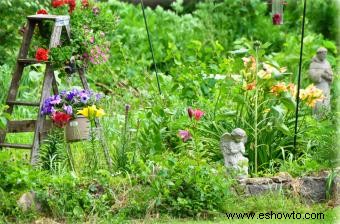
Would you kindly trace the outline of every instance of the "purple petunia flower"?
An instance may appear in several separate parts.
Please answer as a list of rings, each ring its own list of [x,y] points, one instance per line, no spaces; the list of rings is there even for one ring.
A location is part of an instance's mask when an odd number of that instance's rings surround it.
[[[56,95],[51,97],[51,101],[50,102],[49,101],[50,105],[55,105],[61,103],[61,99],[60,95]]]
[[[85,104],[86,104],[89,99],[90,98],[88,94],[82,91],[79,95],[80,99],[81,102]]]
[[[51,106],[47,101],[47,103],[45,102],[42,108],[41,113],[43,115],[51,115],[55,110],[53,106]]]
[[[97,93],[95,96],[95,100],[98,101],[103,98],[103,94]]]
[[[68,115],[72,115],[73,114],[73,110],[72,106],[69,106],[65,105],[64,104],[63,109]]]

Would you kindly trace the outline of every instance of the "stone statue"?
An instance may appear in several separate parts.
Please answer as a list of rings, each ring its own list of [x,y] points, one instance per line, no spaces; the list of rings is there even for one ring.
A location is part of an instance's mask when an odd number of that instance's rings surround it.
[[[245,152],[245,148],[244,144],[246,143],[247,139],[247,137],[245,131],[239,128],[237,128],[233,130],[231,134],[230,133],[226,133],[221,137],[220,146],[222,153],[224,157],[224,162],[226,169],[227,167],[227,172],[233,172],[231,171],[237,172],[239,177],[244,178],[248,176],[248,159],[244,156]]]
[[[329,111],[330,109],[330,86],[333,79],[333,73],[330,65],[328,61],[326,60],[327,50],[326,48],[321,47],[317,50],[317,54],[313,58],[309,68],[309,76],[312,81],[317,88],[323,91],[324,98],[323,101],[317,102],[313,112],[315,115],[319,115],[324,111]]]

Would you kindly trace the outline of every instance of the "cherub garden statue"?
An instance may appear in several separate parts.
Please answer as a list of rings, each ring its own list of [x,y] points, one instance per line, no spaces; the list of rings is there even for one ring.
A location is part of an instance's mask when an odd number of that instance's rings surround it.
[[[248,159],[244,156],[245,152],[245,148],[244,144],[246,143],[247,139],[247,137],[245,131],[239,128],[235,128],[231,133],[226,133],[221,137],[220,146],[222,153],[224,157],[224,163],[228,173],[236,172],[240,178],[244,178],[248,176]]]
[[[323,101],[317,102],[315,107],[313,113],[318,116],[322,114],[325,111],[330,111],[330,86],[332,82],[333,78],[333,73],[330,64],[327,60],[326,57],[327,53],[327,49],[322,47],[321,47],[317,50],[317,54],[313,58],[309,68],[309,76],[311,80],[318,89],[322,90],[324,97]]]

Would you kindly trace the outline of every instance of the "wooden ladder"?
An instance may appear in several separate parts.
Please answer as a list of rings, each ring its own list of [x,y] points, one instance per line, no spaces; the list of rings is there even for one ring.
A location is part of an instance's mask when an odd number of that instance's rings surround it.
[[[27,28],[25,31],[21,47],[13,75],[6,102],[9,107],[7,113],[12,114],[14,106],[28,106],[39,107],[39,111],[36,120],[26,120],[8,121],[6,130],[1,132],[0,133],[0,150],[2,147],[24,149],[30,149],[31,153],[30,160],[31,164],[36,164],[39,157],[39,149],[44,133],[52,127],[51,123],[46,121],[45,115],[42,115],[40,111],[46,98],[50,96],[52,89],[54,94],[58,94],[58,88],[51,62],[45,61],[41,62],[34,59],[27,58],[29,48],[36,26],[42,27],[42,22],[48,20],[53,21],[54,23],[52,33],[51,35],[49,48],[57,47],[60,43],[60,39],[63,27],[65,27],[69,40],[70,38],[70,16],[48,15],[33,15],[27,17]],[[16,100],[20,81],[23,73],[24,67],[37,63],[45,63],[46,66],[41,94],[39,102],[24,102]],[[20,132],[34,132],[33,143],[31,144],[17,144],[5,143],[6,133],[18,133]],[[86,78],[84,74],[84,69],[80,68],[79,67],[78,72],[83,88],[88,90],[89,88]],[[101,141],[104,150],[105,156],[107,156],[109,168],[112,163],[108,153],[107,147],[104,141]],[[99,126],[98,120],[95,125]]]

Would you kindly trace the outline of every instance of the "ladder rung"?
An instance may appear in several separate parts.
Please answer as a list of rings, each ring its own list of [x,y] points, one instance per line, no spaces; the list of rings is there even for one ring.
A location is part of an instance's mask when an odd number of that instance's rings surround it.
[[[32,145],[26,144],[18,144],[4,143],[0,143],[0,147],[14,148],[21,149],[31,149],[32,147]]]
[[[55,19],[69,20],[70,17],[67,15],[62,16],[58,15],[53,15],[37,14],[39,15],[35,15],[27,16],[28,20],[39,20],[37,21],[46,20],[57,20]]]
[[[34,64],[43,63],[47,63],[47,61],[39,61],[35,59],[29,58],[31,59],[20,59],[16,60],[20,63],[27,64]]]
[[[8,121],[7,128],[7,132],[10,133],[27,132],[33,132],[35,129],[36,120],[22,120],[20,121]]]
[[[9,105],[15,105],[30,106],[40,106],[40,104],[38,103],[32,102],[16,101],[7,101],[6,103]]]

